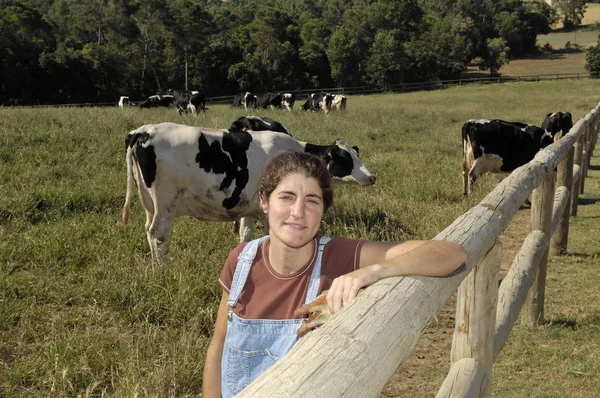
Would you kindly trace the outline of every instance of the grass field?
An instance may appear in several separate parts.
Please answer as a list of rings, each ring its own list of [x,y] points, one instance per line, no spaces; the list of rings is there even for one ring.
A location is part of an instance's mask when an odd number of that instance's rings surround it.
[[[563,49],[568,41],[572,45],[576,44],[585,47],[597,44],[600,31],[574,31],[572,32],[553,32],[546,35],[537,35],[537,45],[542,46],[548,42],[554,49]]]
[[[587,8],[583,18],[582,23],[584,25],[591,25],[595,23],[600,22],[600,3],[587,3]]]
[[[217,279],[227,254],[237,244],[231,223],[207,223],[185,218],[177,219],[170,236],[169,268],[152,267],[143,225],[145,217],[137,200],[133,203],[130,225],[123,227],[119,222],[125,191],[124,135],[143,124],[170,121],[208,127],[226,128],[242,112],[227,106],[211,106],[205,118],[179,118],[174,110],[104,109],[0,109],[0,265],[0,397],[56,396],[157,397],[197,395],[201,391],[203,359],[221,292]],[[599,101],[600,82],[594,80],[570,81],[471,86],[430,92],[349,97],[348,113],[332,115],[278,112],[255,112],[278,119],[300,140],[327,145],[340,137],[352,145],[359,145],[362,160],[378,178],[374,187],[337,186],[335,204],[328,214],[321,230],[328,235],[372,239],[431,238],[471,206],[462,196],[460,126],[469,118],[500,118],[540,124],[548,111],[572,111],[575,121],[587,114]],[[553,335],[540,354],[549,365],[541,367],[535,362],[521,363],[516,371],[536,374],[519,390],[510,390],[511,379],[494,378],[494,391],[506,396],[553,396],[547,378],[555,376],[551,357],[563,352],[571,342],[551,331],[538,333],[517,329],[513,334],[517,354],[533,339]],[[555,317],[575,313],[591,325],[578,338],[591,341],[600,339],[599,318],[590,311],[591,302],[570,300],[574,291],[597,290],[592,286],[573,286],[551,271],[550,280],[560,281],[560,288],[548,299],[562,303]],[[572,364],[575,378],[598,374],[596,365],[586,356],[577,356]],[[476,201],[489,192],[502,177],[486,175],[477,181]],[[592,241],[577,249],[578,253],[598,252]],[[595,394],[583,382],[582,393]],[[511,375],[510,356],[505,371]],[[582,255],[582,261],[595,261]]]
[[[586,76],[588,72],[585,69],[585,52],[578,52],[576,53],[555,54],[551,56],[543,56],[531,58],[511,60],[508,64],[502,66],[500,72],[502,76],[530,76],[556,74],[572,74],[579,73]]]

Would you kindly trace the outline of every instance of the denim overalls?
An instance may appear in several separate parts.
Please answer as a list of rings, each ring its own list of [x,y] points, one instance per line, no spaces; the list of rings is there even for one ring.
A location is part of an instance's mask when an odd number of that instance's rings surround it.
[[[231,397],[237,394],[290,350],[297,340],[296,330],[301,326],[303,319],[280,320],[260,319],[243,319],[235,315],[230,309],[228,316],[228,323],[227,332],[224,344],[221,371],[221,386],[222,398]],[[235,307],[243,289],[253,261],[259,246],[267,237],[268,236],[249,242],[239,256],[231,287],[229,298],[227,305],[231,308]],[[321,237],[319,244],[316,262],[309,281],[305,303],[311,303],[317,296],[320,280],[322,255],[325,245],[331,238]]]

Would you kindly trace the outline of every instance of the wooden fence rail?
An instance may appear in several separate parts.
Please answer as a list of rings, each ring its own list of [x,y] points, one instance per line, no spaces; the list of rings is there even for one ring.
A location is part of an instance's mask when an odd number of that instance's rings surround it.
[[[325,325],[302,338],[289,353],[242,392],[238,397],[376,397],[396,369],[410,354],[428,324],[463,282],[456,309],[470,316],[457,318],[452,353],[453,365],[437,397],[458,396],[489,396],[491,389],[491,365],[507,340],[516,319],[523,306],[527,306],[526,319],[534,323],[542,321],[546,261],[553,231],[562,231],[554,238],[553,251],[565,253],[568,233],[568,213],[576,215],[577,198],[582,186],[577,183],[585,178],[583,164],[589,164],[589,157],[597,140],[600,110],[600,104],[584,118],[578,121],[568,134],[552,145],[539,152],[531,162],[515,170],[479,203],[457,219],[433,239],[453,241],[462,245],[469,256],[461,273],[445,278],[407,277],[389,278],[378,282],[364,290]],[[532,204],[532,229],[498,289],[497,281],[501,244],[497,240],[524,201],[535,189]],[[555,183],[555,170],[559,165],[558,179]]]

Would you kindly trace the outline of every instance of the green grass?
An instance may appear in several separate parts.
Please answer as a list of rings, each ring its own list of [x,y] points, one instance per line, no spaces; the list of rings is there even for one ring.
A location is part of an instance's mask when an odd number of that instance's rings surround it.
[[[568,42],[572,45],[580,45],[585,47],[597,44],[599,33],[598,31],[574,31],[570,32],[555,32],[544,35],[537,35],[537,45],[542,46],[548,42],[554,49],[559,49],[564,48],[566,43]]]
[[[221,291],[217,279],[228,252],[237,244],[231,223],[207,223],[185,218],[177,219],[170,235],[169,268],[152,267],[143,225],[146,216],[136,199],[128,227],[119,224],[125,189],[124,135],[143,124],[171,121],[222,129],[243,113],[228,106],[211,106],[205,118],[179,118],[174,110],[104,109],[0,109],[0,285],[0,396],[15,397],[48,396],[194,396],[201,391],[203,361]],[[348,113],[332,115],[261,111],[255,114],[271,116],[288,127],[297,139],[325,145],[340,137],[352,145],[359,145],[362,159],[378,179],[374,187],[337,186],[335,202],[323,225],[324,233],[355,238],[380,239],[431,238],[469,208],[462,194],[460,128],[469,118],[499,118],[540,124],[548,111],[571,111],[576,121],[596,106],[600,82],[593,80],[461,87],[433,92],[349,97]],[[501,177],[482,176],[476,186],[476,201],[492,189]]]

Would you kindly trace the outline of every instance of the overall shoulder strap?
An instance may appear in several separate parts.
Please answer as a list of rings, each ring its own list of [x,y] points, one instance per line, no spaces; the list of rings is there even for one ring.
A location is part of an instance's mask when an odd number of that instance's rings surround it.
[[[318,290],[320,284],[321,266],[322,258],[325,247],[325,245],[332,239],[328,237],[324,236],[319,241],[317,257],[316,262],[310,277],[305,303],[305,305],[315,300],[317,296]]]
[[[238,261],[233,278],[229,296],[227,303],[228,307],[235,307],[245,284],[253,261],[256,255],[258,247],[269,237],[264,235],[264,237],[251,241],[246,245],[238,257]]]

